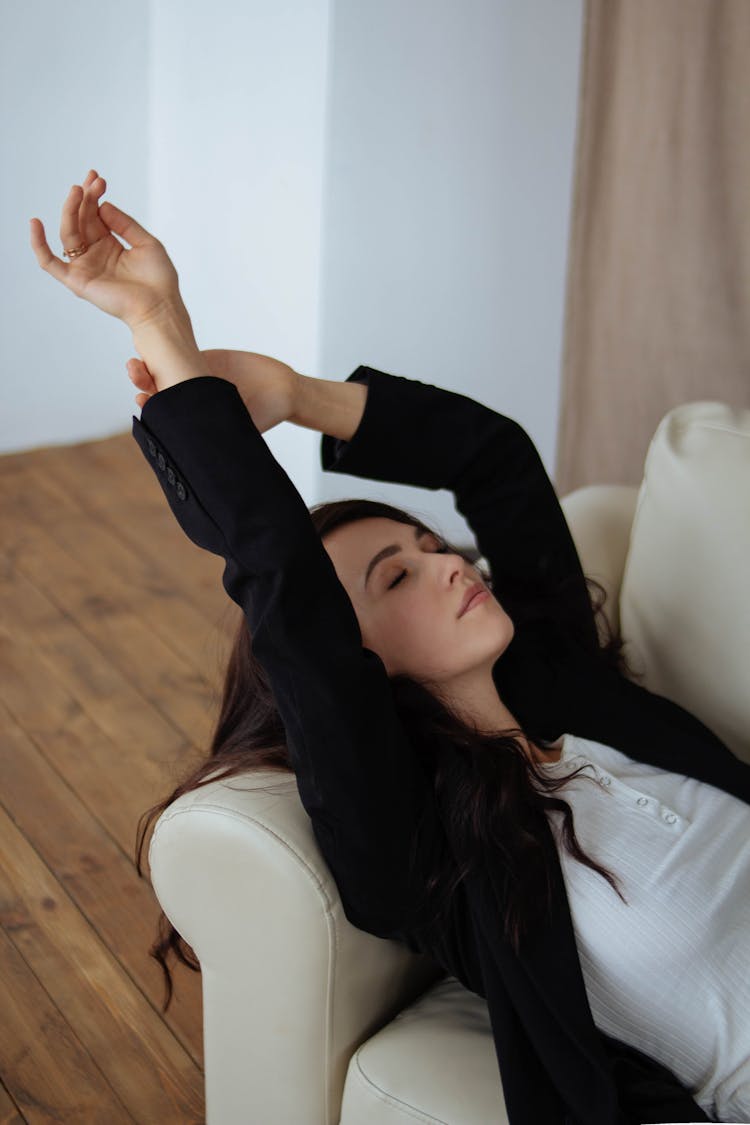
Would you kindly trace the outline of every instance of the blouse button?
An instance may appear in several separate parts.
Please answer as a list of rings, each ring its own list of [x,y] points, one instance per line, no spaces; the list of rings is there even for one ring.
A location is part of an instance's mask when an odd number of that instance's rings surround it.
[[[642,796],[637,799],[637,803],[640,805],[646,805],[648,802],[648,798]]]
[[[678,818],[672,813],[664,813],[664,819],[669,823],[674,823]]]
[[[607,786],[611,785],[611,777],[607,776],[608,775],[604,775],[599,778],[601,784]]]

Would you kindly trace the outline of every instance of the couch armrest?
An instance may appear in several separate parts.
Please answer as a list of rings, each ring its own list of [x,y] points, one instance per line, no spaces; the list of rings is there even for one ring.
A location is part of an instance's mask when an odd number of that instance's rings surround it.
[[[580,558],[584,574],[602,583],[608,594],[604,607],[604,612],[611,627],[616,634],[620,632],[620,593],[639,491],[635,486],[611,484],[595,484],[581,487],[566,495],[560,502]],[[601,640],[603,631],[598,621]]]
[[[378,938],[354,927],[345,916],[337,888],[313,835],[311,823],[300,801],[294,776],[264,770],[210,783],[177,799],[158,818],[148,851],[152,884],[163,910],[199,958],[202,976],[204,1060],[207,1125],[237,1125],[258,1122],[304,1121],[306,1125],[337,1125],[349,1059],[358,1046],[445,973],[430,957],[415,954],[399,942]]]

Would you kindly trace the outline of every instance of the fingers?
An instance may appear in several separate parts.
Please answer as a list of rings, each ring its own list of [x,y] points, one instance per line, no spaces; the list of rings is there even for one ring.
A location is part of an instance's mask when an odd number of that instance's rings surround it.
[[[92,195],[90,189],[94,188],[100,178],[93,168],[87,175],[83,186],[73,185],[63,205],[60,229],[60,237],[63,248],[71,248],[79,245],[85,241],[90,244],[109,232],[98,217],[97,200],[106,188],[106,183],[101,179],[100,190]]]
[[[148,400],[157,390],[154,380],[146,365],[139,358],[131,358],[126,365],[129,376],[135,385],[141,389],[140,393],[135,395],[135,402],[141,409]]]
[[[108,229],[102,221],[99,215],[99,199],[106,190],[106,181],[96,174],[95,170],[91,170],[87,176],[83,186],[83,196],[79,209],[79,228],[82,239],[89,246],[109,233]]]
[[[73,185],[70,190],[63,205],[60,228],[60,238],[63,248],[68,249],[81,245],[85,238],[80,223],[82,211],[89,229],[93,235],[88,208],[84,211],[85,190],[79,185]],[[30,223],[30,241],[39,265],[59,281],[67,285],[70,266],[59,257],[53,254],[47,242],[43,223],[37,218],[31,218]],[[87,188],[97,180],[96,172],[91,169],[84,182]],[[87,243],[95,240],[108,232],[104,224],[99,223],[100,233],[86,239]],[[106,184],[102,181],[102,190],[106,190]]]
[[[130,216],[106,200],[99,208],[100,217],[108,228],[125,239],[132,246],[137,246],[156,241],[153,236]]]
[[[157,389],[155,382],[150,372],[145,364],[140,359],[132,358],[126,364],[128,375],[132,382],[141,390],[149,393],[154,393]]]
[[[64,250],[86,243],[90,246],[111,231],[121,236],[133,247],[158,241],[132,217],[108,201],[100,205],[98,201],[107,188],[106,181],[91,168],[86,177],[83,186],[75,184],[71,187],[62,209],[60,228],[60,239]],[[38,218],[31,218],[30,223],[30,242],[40,266],[64,284],[68,285],[70,265],[52,253],[47,241],[43,224]]]
[[[60,258],[53,254],[46,240],[43,224],[38,218],[31,218],[30,223],[30,241],[39,265],[52,276],[63,284],[67,284],[67,274],[70,267]]]
[[[84,193],[82,188],[77,184],[72,186],[63,205],[60,228],[60,238],[63,248],[71,248],[79,246],[83,241],[79,225],[79,212]]]

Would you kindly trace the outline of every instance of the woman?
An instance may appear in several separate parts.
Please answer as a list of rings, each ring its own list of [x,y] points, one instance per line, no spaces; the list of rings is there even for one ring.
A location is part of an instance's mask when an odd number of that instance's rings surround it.
[[[709,846],[717,816],[735,848],[733,919],[747,955],[750,860],[747,837],[750,772],[694,715],[628,680],[617,642],[601,647],[585,578],[556,496],[533,444],[518,424],[467,397],[362,366],[342,384],[308,379],[266,356],[198,350],[171,261],[159,241],[102,197],[106,184],[93,170],[64,203],[61,236],[70,265],[51,254],[40,222],[32,219],[31,242],[40,265],[74,292],[128,323],[140,358],[128,364],[143,412],[132,431],[180,524],[194,542],[227,560],[222,583],[242,612],[210,759],[156,810],[222,767],[227,774],[259,765],[294,769],[301,799],[353,925],[429,952],[467,987],[486,998],[510,1124],[629,1125],[633,1122],[731,1120],[750,1115],[750,1006],[741,957],[687,991],[659,988],[665,939],[681,972],[692,954],[712,963],[722,929],[702,930],[683,907],[700,893],[715,923],[722,908],[705,867],[674,862]],[[385,504],[345,500],[308,510],[259,434],[285,418],[320,431],[324,469],[452,492],[491,568],[488,576],[413,516]],[[553,794],[563,787],[583,814],[578,831],[598,825],[593,852],[611,850],[625,880],[578,847],[569,804]],[[717,996],[743,1033],[725,1037],[720,1006],[712,1023],[701,1017]],[[182,951],[172,927],[154,952]],[[580,784],[592,768],[602,786]],[[628,935],[612,956],[614,932]],[[485,597],[467,601],[479,582]]]

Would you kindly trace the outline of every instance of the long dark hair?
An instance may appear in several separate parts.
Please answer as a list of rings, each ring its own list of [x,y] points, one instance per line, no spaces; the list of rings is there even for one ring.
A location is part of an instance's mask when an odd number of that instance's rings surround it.
[[[504,932],[517,952],[522,938],[551,902],[550,864],[543,850],[540,819],[547,808],[562,811],[564,819],[561,836],[567,850],[578,860],[602,875],[623,899],[612,874],[585,854],[577,841],[570,804],[551,795],[586,766],[555,778],[539,769],[523,747],[523,737],[538,745],[543,740],[526,726],[499,734],[479,730],[410,676],[399,674],[390,679],[399,716],[433,779],[435,797],[449,831],[450,847],[444,847],[423,889],[423,901],[414,904],[414,932],[427,932],[440,922],[458,885],[481,864],[488,847],[499,848],[505,860],[504,878],[512,883],[503,920]],[[235,605],[237,627],[225,674],[221,704],[207,756],[169,795],[141,815],[136,833],[136,869],[143,878],[142,853],[147,833],[156,818],[181,795],[216,780],[260,769],[293,772],[285,741],[285,732],[264,668],[252,654],[249,627],[240,607]],[[457,549],[420,518],[384,502],[362,499],[344,499],[317,504],[308,510],[321,541],[337,527],[368,518],[383,517],[428,531],[474,567],[490,589],[493,583],[475,549]],[[194,952],[162,911],[158,920],[158,933],[149,951],[164,971],[166,990],[163,1012],[169,1007],[173,991],[170,956],[197,972],[201,966]],[[634,676],[623,654],[623,639],[613,632],[602,610],[607,594],[602,585],[587,576],[586,583],[598,591],[599,601],[591,605],[601,624],[599,657],[624,675]],[[448,759],[436,750],[447,741],[458,756]],[[415,826],[411,857],[416,856],[420,825]]]

